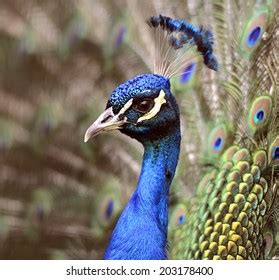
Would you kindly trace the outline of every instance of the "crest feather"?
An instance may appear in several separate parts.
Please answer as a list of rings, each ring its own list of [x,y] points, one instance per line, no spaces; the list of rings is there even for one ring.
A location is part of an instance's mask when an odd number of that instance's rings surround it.
[[[193,60],[195,61],[199,58],[203,58],[204,64],[209,68],[217,71],[218,67],[218,63],[213,53],[213,37],[211,32],[201,27],[197,27],[183,20],[174,19],[160,15],[151,17],[147,22],[150,27],[154,29],[155,41],[154,73],[170,78],[170,77],[187,74],[186,71]]]

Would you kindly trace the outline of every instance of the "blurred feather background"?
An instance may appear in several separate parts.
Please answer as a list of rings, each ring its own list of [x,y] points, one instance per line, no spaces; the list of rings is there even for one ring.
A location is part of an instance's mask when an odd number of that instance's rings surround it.
[[[140,168],[142,148],[139,144],[118,132],[99,136],[88,144],[83,144],[83,136],[87,127],[104,109],[107,98],[116,85],[140,73],[151,72],[153,65],[153,40],[144,21],[149,17],[160,13],[168,16],[191,19],[191,23],[202,24],[210,29],[219,28],[210,25],[210,6],[207,1],[157,0],[150,1],[122,0],[28,0],[1,0],[0,5],[0,259],[101,259],[115,221],[121,210],[126,203],[135,185]],[[185,171],[185,163],[194,160],[198,143],[192,144],[189,140],[190,135],[183,131],[183,144],[178,168],[173,187],[190,195],[199,177],[200,170],[193,167]],[[177,89],[177,97],[181,105],[182,117],[182,128],[186,126],[183,120],[186,116],[187,100]],[[203,80],[204,86],[214,78],[209,70],[203,69]],[[194,77],[186,77],[189,83],[181,90],[191,92]],[[216,96],[216,88],[211,88],[211,94]],[[184,186],[186,176],[191,185]]]
[[[11,259],[101,258],[115,219],[131,193],[130,187],[134,185],[139,169],[141,147],[118,133],[111,137],[101,136],[87,146],[83,142],[84,132],[89,123],[103,110],[107,96],[116,85],[131,76],[147,70],[136,51],[124,45],[128,38],[128,30],[127,5],[135,5],[129,1],[100,1],[96,0],[66,1],[40,1],[2,0],[0,4],[0,204],[0,259]],[[146,18],[140,18],[141,24]],[[148,1],[141,4],[146,6]]]

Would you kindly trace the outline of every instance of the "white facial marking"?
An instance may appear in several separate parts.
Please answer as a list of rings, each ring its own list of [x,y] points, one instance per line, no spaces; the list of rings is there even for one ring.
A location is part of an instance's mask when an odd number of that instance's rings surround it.
[[[166,103],[165,94],[166,93],[162,90],[161,89],[159,96],[154,99],[154,103],[155,103],[152,109],[144,115],[137,120],[137,123],[153,118],[160,110],[162,105],[165,103]]]
[[[119,112],[117,115],[118,116],[125,113],[131,106],[133,102],[133,98],[131,98],[123,107]]]

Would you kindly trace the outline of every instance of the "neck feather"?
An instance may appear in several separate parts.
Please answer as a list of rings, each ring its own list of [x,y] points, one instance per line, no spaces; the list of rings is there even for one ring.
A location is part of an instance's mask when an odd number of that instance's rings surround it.
[[[135,193],[132,196],[128,204],[121,215],[112,235],[110,243],[105,254],[105,259],[165,259],[167,256],[167,236],[168,214],[168,204],[169,188],[174,176],[180,149],[180,130],[179,125],[168,135],[157,140],[147,141],[143,143],[145,149],[141,172]]]

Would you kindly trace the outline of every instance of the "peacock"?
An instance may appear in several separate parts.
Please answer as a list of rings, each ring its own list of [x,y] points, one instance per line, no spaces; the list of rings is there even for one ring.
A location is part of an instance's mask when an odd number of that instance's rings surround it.
[[[204,258],[216,258],[216,243],[222,259],[225,249],[218,244],[222,241],[231,258],[278,258],[277,203],[276,187],[277,169],[276,161],[271,163],[261,173],[268,183],[268,191],[262,203],[260,194],[252,205],[261,205],[263,216],[258,217],[258,208],[254,214],[248,209],[248,240],[245,227],[240,228],[234,219],[221,225],[225,232],[229,226],[236,227],[234,239],[226,241],[226,237],[219,235],[220,227],[218,223],[220,202],[211,198],[222,198],[223,194],[215,190],[214,171],[219,172],[223,165],[222,158],[228,148],[236,145],[249,151],[252,159],[257,149],[263,149],[268,156],[277,132],[277,121],[270,121],[258,131],[248,125],[250,108],[258,97],[269,95],[272,100],[272,116],[276,116],[278,84],[278,1],[272,0],[171,0],[125,0],[39,1],[35,0],[23,1],[1,0],[0,5],[0,252],[0,259],[102,259],[113,230],[133,192],[140,172],[143,148],[139,142],[119,132],[103,133],[88,143],[81,141],[88,126],[102,111],[110,92],[120,83],[142,73],[155,73],[169,80],[171,92],[179,106],[181,142],[178,162],[168,195],[167,257],[171,259]],[[175,19],[186,20],[197,30],[202,26],[204,31],[209,30],[213,36],[212,53],[218,62],[217,72],[204,65],[204,56],[195,47],[195,42],[187,41],[184,48],[171,49],[168,56],[174,61],[179,56],[182,61],[171,66],[178,74],[162,73],[163,66],[154,70],[154,39],[157,45],[156,62],[162,62],[162,55],[169,44],[159,44],[159,40],[166,42],[167,29],[147,25],[144,20],[159,14]],[[234,186],[228,199],[241,199],[237,191],[247,197],[246,186],[237,182],[240,188]],[[220,208],[222,214],[234,210],[235,204],[230,209]],[[229,240],[233,232],[224,233]],[[212,196],[207,198],[206,190],[212,192]],[[262,255],[256,253],[261,243],[260,251]],[[180,55],[185,48],[185,56]],[[274,167],[273,173],[268,171]]]
[[[162,15],[150,17],[147,22],[153,33],[155,44],[154,69],[152,74],[141,74],[121,84],[113,90],[107,102],[106,109],[86,131],[84,142],[104,131],[118,130],[141,143],[144,148],[142,165],[136,189],[119,217],[104,255],[105,259],[224,259],[232,260],[251,259],[269,259],[276,255],[277,250],[276,243],[278,216],[279,141],[278,64],[278,13],[276,1],[248,3],[225,1],[213,1],[206,6],[214,23],[211,29],[193,24],[183,19],[175,19]],[[185,165],[177,171],[185,174],[186,185],[194,190],[192,196],[177,187],[172,191],[171,186],[178,162],[181,145],[187,149],[187,157],[181,159]],[[177,99],[186,99],[185,103],[178,105]],[[180,120],[180,109],[186,117]],[[186,131],[181,135],[181,129]]]

